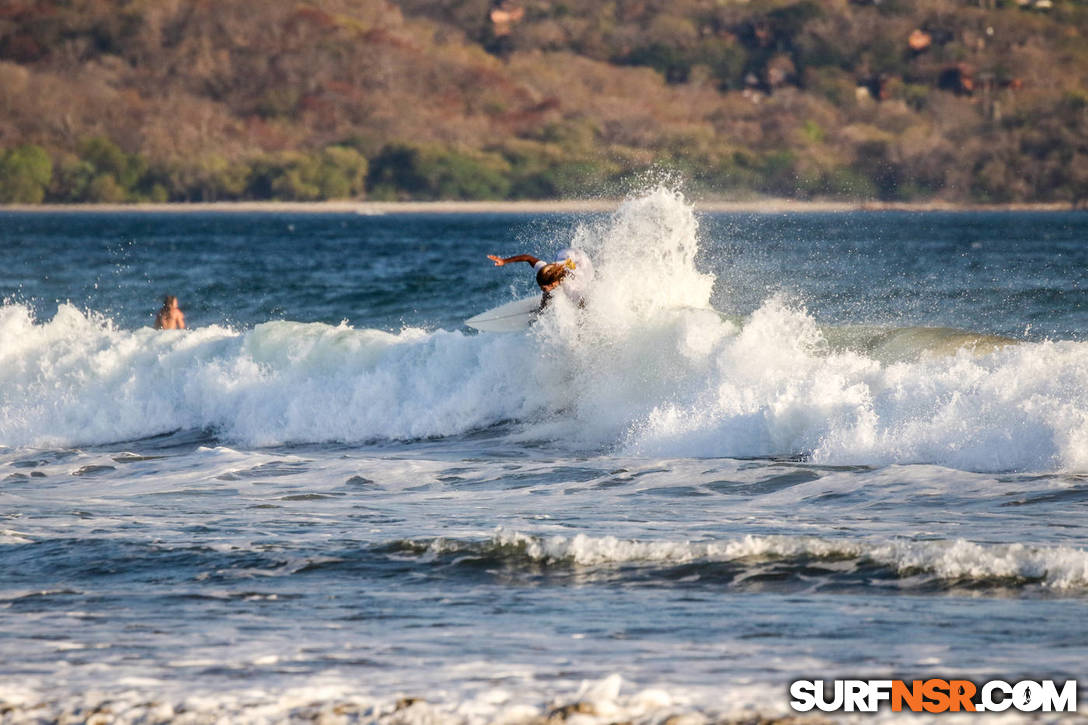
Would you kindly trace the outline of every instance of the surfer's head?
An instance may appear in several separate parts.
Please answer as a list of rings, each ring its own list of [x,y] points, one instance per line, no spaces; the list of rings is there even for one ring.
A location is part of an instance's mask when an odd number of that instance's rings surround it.
[[[561,263],[552,263],[544,266],[537,272],[536,281],[539,287],[544,291],[550,291],[556,288],[562,281],[568,273],[568,267]]]
[[[171,309],[178,306],[178,301],[176,296],[172,295],[166,295],[164,298],[164,308]]]

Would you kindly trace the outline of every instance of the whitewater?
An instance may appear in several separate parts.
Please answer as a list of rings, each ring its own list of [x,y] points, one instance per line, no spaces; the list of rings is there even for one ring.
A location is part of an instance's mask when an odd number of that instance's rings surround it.
[[[205,722],[533,722],[546,717],[590,722],[760,719],[788,714],[788,682],[812,676],[1082,678],[1088,642],[1080,624],[1088,586],[1088,282],[1084,215],[1011,214],[699,215],[681,193],[661,186],[629,199],[608,215],[356,216],[0,214],[0,234],[10,262],[0,281],[0,673],[0,721]],[[478,334],[459,322],[488,307],[533,293],[530,272],[491,269],[486,253],[549,253],[570,245],[594,259],[596,279],[584,310],[560,296],[522,333]],[[154,331],[149,318],[161,293],[179,294],[192,330]]]
[[[677,194],[663,189],[625,204],[607,224],[578,228],[574,242],[594,254],[601,269],[592,304],[583,313],[564,304],[524,335],[483,335],[409,327],[396,332],[319,323],[265,322],[243,332],[215,325],[176,336],[119,328],[107,317],[62,303],[53,319],[39,323],[24,304],[7,304],[0,311],[0,412],[0,440],[9,445],[88,445],[135,439],[182,429],[210,429],[226,440],[257,446],[297,443],[403,440],[460,435],[509,421],[518,424],[517,435],[579,449],[664,456],[721,457],[802,456],[815,462],[849,464],[930,463],[977,471],[1024,470],[1088,471],[1088,344],[1066,341],[1025,343],[979,334],[939,335],[899,354],[909,359],[887,361],[865,349],[834,348],[811,315],[772,296],[742,321],[724,318],[709,304],[714,277],[695,268],[698,237],[693,211]]]

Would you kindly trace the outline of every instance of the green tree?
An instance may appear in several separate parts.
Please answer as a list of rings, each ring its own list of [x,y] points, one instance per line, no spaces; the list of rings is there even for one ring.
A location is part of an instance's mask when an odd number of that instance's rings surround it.
[[[87,200],[87,191],[95,175],[95,169],[91,164],[72,154],[61,154],[55,167],[52,181],[48,194],[49,198],[57,201],[70,203],[83,201]]]
[[[189,170],[192,176],[188,183],[185,197],[209,201],[234,200],[245,197],[249,183],[251,171],[249,165],[243,162],[233,162],[219,154],[211,153],[200,158],[194,167]]]
[[[93,137],[84,141],[80,146],[80,157],[95,170],[95,179],[88,187],[88,196],[87,200],[117,202],[135,198],[138,194],[138,188],[147,171],[147,162],[137,154],[128,154],[107,137]],[[112,183],[108,181],[102,177],[111,177]]]
[[[23,145],[10,150],[0,155],[0,202],[11,203],[38,204],[42,201],[52,178],[53,164],[48,154],[40,147],[33,145]]]
[[[509,165],[501,156],[495,154],[400,144],[393,144],[384,148],[373,161],[368,178],[368,185],[372,195],[378,198],[469,199],[491,199],[504,197],[510,192]]]
[[[323,150],[319,157],[316,182],[322,199],[357,199],[364,197],[368,167],[366,158],[355,149],[343,146],[330,146]]]
[[[127,200],[126,190],[117,182],[113,175],[104,173],[95,177],[88,186],[86,196],[87,201],[98,203],[120,203]]]
[[[293,201],[313,201],[321,198],[321,189],[317,183],[318,169],[318,160],[301,153],[286,153],[279,156],[274,167],[274,173],[269,186],[272,198]]]
[[[365,193],[368,167],[366,158],[355,149],[344,146],[329,146],[317,153],[285,152],[259,157],[251,161],[251,171],[248,175],[247,194],[252,198],[303,201],[362,198]]]

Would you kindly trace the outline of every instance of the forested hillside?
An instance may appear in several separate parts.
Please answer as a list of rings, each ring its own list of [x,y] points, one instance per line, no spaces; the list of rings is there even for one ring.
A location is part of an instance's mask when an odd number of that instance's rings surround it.
[[[696,194],[729,198],[760,196],[903,200],[1083,202],[1088,196],[1088,0],[397,0],[1,0],[0,5],[0,201],[22,203],[336,198],[417,199],[559,198],[617,193],[647,173],[676,169]]]

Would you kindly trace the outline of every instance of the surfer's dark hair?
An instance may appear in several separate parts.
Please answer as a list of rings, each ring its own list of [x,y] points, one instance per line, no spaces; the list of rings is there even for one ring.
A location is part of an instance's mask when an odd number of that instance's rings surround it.
[[[543,287],[550,285],[562,280],[568,274],[568,269],[565,265],[558,263],[552,263],[543,267],[537,272],[536,279],[538,286]]]

